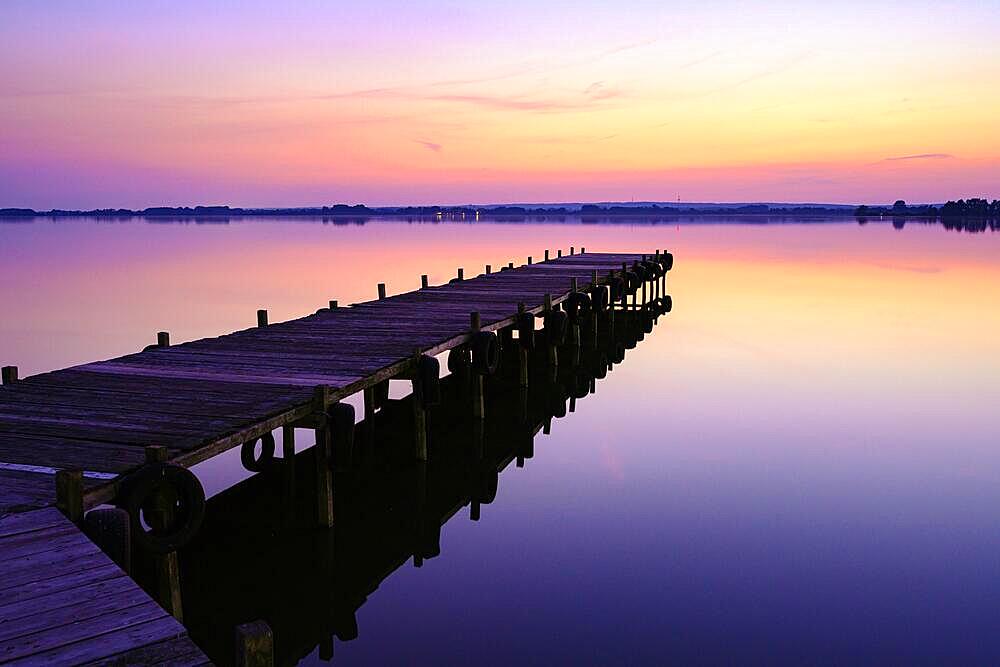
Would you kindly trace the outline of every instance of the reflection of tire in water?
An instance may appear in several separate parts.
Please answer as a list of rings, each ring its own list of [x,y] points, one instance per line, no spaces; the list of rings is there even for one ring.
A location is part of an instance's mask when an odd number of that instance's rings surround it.
[[[274,461],[275,441],[273,434],[269,432],[264,434],[258,439],[251,440],[243,443],[240,454],[243,467],[250,472],[260,472],[266,469]],[[256,454],[256,444],[259,440],[261,444],[261,451],[259,455]]]

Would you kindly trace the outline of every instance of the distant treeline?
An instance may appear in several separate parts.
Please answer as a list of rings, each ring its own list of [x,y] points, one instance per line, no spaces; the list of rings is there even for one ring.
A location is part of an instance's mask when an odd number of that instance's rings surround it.
[[[194,218],[256,216],[289,216],[356,217],[388,215],[476,219],[476,215],[513,216],[577,215],[584,216],[683,216],[754,215],[826,217],[852,215],[850,207],[794,206],[770,206],[763,203],[739,206],[689,207],[669,205],[614,205],[604,206],[588,204],[577,207],[488,206],[484,207],[451,206],[370,207],[363,205],[336,204],[331,206],[294,208],[244,208],[223,206],[167,207],[153,207],[140,210],[120,209],[69,210],[55,209],[44,211],[21,208],[0,209],[0,217],[131,217]]]
[[[855,210],[854,215],[859,218],[876,216],[899,217],[918,217],[950,219],[966,218],[988,220],[1000,220],[1000,201],[977,198],[971,198],[967,200],[948,201],[939,208],[929,205],[909,206],[902,200],[896,201],[892,207],[871,207],[862,205]]]

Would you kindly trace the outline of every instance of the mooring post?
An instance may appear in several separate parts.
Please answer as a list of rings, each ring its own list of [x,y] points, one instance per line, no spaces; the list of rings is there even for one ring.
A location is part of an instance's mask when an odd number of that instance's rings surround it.
[[[240,625],[235,628],[235,667],[274,667],[274,651],[272,631],[266,622],[260,620]]]
[[[488,265],[485,265],[485,273],[488,275],[490,275],[492,271],[492,267],[490,264],[486,264]]]
[[[544,252],[544,261],[549,261],[550,257],[550,252],[547,248]]]
[[[484,379],[483,375],[477,372],[473,371],[472,376],[472,388],[473,416],[479,419],[483,419],[485,415],[484,392]],[[474,311],[470,313],[470,331],[473,335],[481,330],[481,319],[479,311]]]
[[[533,256],[528,256],[527,259],[527,265],[532,265],[533,258],[531,257]]]
[[[169,332],[162,331],[157,333],[157,347],[165,348],[170,346],[170,341]]]
[[[512,269],[514,268],[514,264],[511,260],[511,262],[508,262],[508,269]]]
[[[422,274],[421,277],[421,289],[425,289],[427,288],[429,284],[428,279],[428,275],[426,274]]]
[[[465,280],[464,279],[464,268],[458,268],[457,271],[457,277],[459,281]]]
[[[412,403],[413,407],[414,437],[414,458],[419,462],[427,461],[427,439],[426,412],[423,404],[424,390],[418,369],[421,352],[420,348],[415,348],[413,355]]]
[[[178,556],[176,550],[163,554],[152,554],[152,559],[155,582],[157,603],[183,624],[183,616]],[[174,521],[173,501],[161,491],[152,497],[150,507],[144,511],[146,521],[152,530],[167,530]],[[146,464],[151,465],[167,462],[169,455],[167,448],[162,446],[146,446],[144,450]]]
[[[381,300],[386,298],[386,287],[385,283],[378,283],[377,287],[378,299]]]
[[[57,471],[55,476],[57,507],[71,522],[79,524],[83,517],[83,497],[82,469],[66,469]]]
[[[581,329],[578,316],[570,324],[570,343],[572,346],[579,347],[581,342]],[[576,277],[572,277],[571,280],[571,292],[574,293],[578,292],[578,281]]]
[[[559,249],[557,251],[557,258],[561,258],[562,256],[562,251],[563,250]]]
[[[642,282],[641,288],[642,298],[641,302],[644,309],[648,302],[647,295],[647,286],[648,280],[644,279]],[[646,259],[646,255],[642,255],[644,262]]]
[[[585,254],[585,247],[581,247],[580,250],[580,254]]]
[[[316,444],[315,450],[317,511],[317,519],[319,526],[328,528],[333,526],[334,517],[331,460],[331,430],[328,423],[327,407],[330,403],[330,389],[325,384],[315,387],[313,400],[315,413],[320,416],[322,425],[315,430]]]
[[[84,531],[88,538],[93,542],[127,574],[131,574],[131,524],[128,511],[118,508],[98,508],[86,513],[84,520]]]
[[[529,379],[529,351],[523,342],[519,340],[519,387],[527,387]],[[527,310],[524,302],[518,303],[518,313],[523,316]]]
[[[558,348],[555,342],[546,337],[546,341],[548,349],[548,360],[553,378],[556,374],[558,365]],[[552,312],[553,308],[552,297],[551,293],[544,294],[544,304],[543,309],[546,314]]]
[[[18,380],[18,366],[4,366],[0,371],[0,380],[4,386],[16,383]]]
[[[570,251],[569,253],[571,256],[574,255],[574,250],[576,249],[572,246],[570,246]]]
[[[590,325],[592,329],[592,337],[591,341],[593,349],[597,349],[598,345],[598,336],[599,314],[596,307],[592,304],[590,321]],[[593,293],[599,285],[598,280],[598,273],[596,269],[592,270],[591,283],[591,288],[594,288],[592,292]]]
[[[268,313],[266,309],[259,309],[257,312],[257,327],[264,327],[268,326]]]
[[[614,279],[614,271],[610,270],[608,278],[609,292],[609,307],[608,311],[609,329],[609,340],[614,341],[615,317],[615,304],[612,297],[610,285],[611,285]]]
[[[370,449],[373,445],[375,437],[375,413],[376,409],[375,400],[374,386],[368,386],[363,391],[365,433],[366,447]]]
[[[330,310],[332,310],[337,309],[339,304],[337,300],[330,300],[329,302],[329,306]]]

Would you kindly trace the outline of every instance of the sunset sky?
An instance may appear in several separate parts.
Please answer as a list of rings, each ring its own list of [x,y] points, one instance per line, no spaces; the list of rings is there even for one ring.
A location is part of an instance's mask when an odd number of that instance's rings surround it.
[[[536,2],[297,2],[289,8],[254,2],[36,2],[5,0],[0,8],[0,206],[85,208],[224,203],[247,206],[436,203],[440,204],[630,200],[843,202],[940,201],[954,197],[1000,196],[1000,14],[995,1],[873,2]]]

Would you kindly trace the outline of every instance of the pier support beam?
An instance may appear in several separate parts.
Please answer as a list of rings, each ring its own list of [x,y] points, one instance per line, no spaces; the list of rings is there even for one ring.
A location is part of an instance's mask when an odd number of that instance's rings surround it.
[[[272,631],[266,622],[259,620],[237,626],[235,630],[235,666],[240,667],[274,667],[274,651]]]
[[[472,377],[472,411],[475,418],[481,420],[485,418],[484,381],[483,375],[473,370]],[[470,331],[475,334],[481,330],[481,320],[479,311],[470,313]]]
[[[176,550],[165,554],[152,554],[153,575],[155,579],[155,597],[159,605],[183,624],[183,613],[178,556]],[[150,510],[144,509],[146,521],[153,530],[162,530],[170,526],[174,520],[174,499],[165,490],[153,496]],[[146,446],[145,451],[146,464],[165,463],[169,457],[168,449],[162,446]]]
[[[327,408],[330,402],[330,393],[329,386],[317,386],[314,392],[314,403],[316,412],[321,416],[322,426],[315,430],[316,444],[315,452],[316,480],[317,520],[319,526],[328,528],[333,526],[334,517],[333,496],[333,476],[331,468],[331,437],[327,414]]]
[[[426,411],[424,407],[424,390],[417,367],[422,353],[419,348],[414,351],[414,370],[412,382],[412,398],[414,441],[414,458],[419,462],[424,462],[428,460],[427,447]]]

